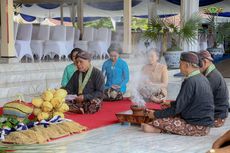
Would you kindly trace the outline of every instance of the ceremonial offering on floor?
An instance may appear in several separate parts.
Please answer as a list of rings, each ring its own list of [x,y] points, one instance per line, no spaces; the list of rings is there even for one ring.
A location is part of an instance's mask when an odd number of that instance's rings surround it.
[[[6,121],[1,124],[5,125],[1,128],[1,139],[3,143],[20,144],[28,144],[45,143],[51,140],[70,135],[71,134],[80,132],[86,130],[86,127],[83,126],[71,120],[61,118],[60,116],[56,116],[49,120],[43,120],[39,122],[27,120],[27,124],[25,121],[21,122],[20,120],[8,118],[4,119],[5,118],[0,118],[0,120],[4,120]],[[10,123],[12,122],[13,120],[15,124]]]
[[[41,97],[39,97],[32,99],[32,103],[35,108],[34,109],[33,114],[38,117],[37,118],[39,121],[45,119],[49,119],[53,117],[58,115],[64,118],[64,112],[67,112],[69,109],[68,105],[65,102],[65,98],[67,95],[67,94],[66,90],[62,89],[54,90],[53,88],[52,90],[48,90],[43,93]]]
[[[45,143],[53,139],[55,139],[75,133],[81,132],[87,129],[87,128],[71,120],[64,118],[64,112],[67,112],[69,109],[68,105],[65,103],[65,99],[67,92],[63,89],[59,89],[55,90],[51,89],[44,92],[41,97],[37,97],[32,99],[32,105],[21,100],[17,100],[10,102],[6,103],[3,107],[3,113],[0,119],[0,139],[3,143],[22,144],[26,144]]]
[[[117,113],[116,114],[117,117],[120,122],[122,123],[126,122],[139,124],[144,123],[146,123],[150,121],[150,120],[146,114],[145,115],[146,103],[144,100],[137,98],[131,98],[132,104],[130,107],[131,110],[123,112]]]
[[[117,113],[116,114],[117,119],[118,117],[119,122],[123,124],[124,123],[126,122],[138,124],[151,122],[150,121],[152,120],[146,115],[143,115],[133,114],[133,111],[131,110],[126,111]]]

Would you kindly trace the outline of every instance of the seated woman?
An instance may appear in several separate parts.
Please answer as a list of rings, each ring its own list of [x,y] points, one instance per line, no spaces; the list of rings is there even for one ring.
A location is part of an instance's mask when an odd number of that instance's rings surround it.
[[[66,66],[66,67],[63,74],[61,84],[62,87],[65,87],[74,73],[77,69],[74,61],[75,61],[76,54],[80,51],[82,50],[79,48],[74,48],[71,52],[68,57],[74,62],[70,64]]]
[[[67,102],[70,108],[70,111],[77,113],[85,113],[89,114],[97,112],[101,107],[101,103],[103,99],[104,83],[104,77],[101,71],[91,65],[91,56],[88,52],[84,51],[79,51],[76,57],[76,61],[77,69],[78,69],[73,75],[68,83],[65,88],[67,90],[68,94],[77,95],[75,99],[75,100]]]
[[[150,118],[153,118],[153,122],[151,124],[143,124],[142,126],[145,132],[163,132],[176,134],[180,135],[191,136],[203,136],[208,134],[210,128],[214,123],[214,102],[211,88],[208,81],[206,77],[201,74],[199,70],[199,60],[197,55],[191,52],[185,52],[181,54],[180,63],[180,70],[186,77],[181,86],[181,88],[175,102],[172,102],[171,107],[159,111],[147,110],[147,113]]]
[[[156,61],[158,61],[158,57],[155,49],[151,49],[151,50],[148,55],[149,59],[149,64],[145,65],[142,69],[142,79],[144,83],[143,82],[140,86],[139,84],[139,91],[141,96],[147,101],[156,102],[156,103],[161,102],[165,99],[167,95],[168,77],[168,71],[166,65],[161,64]]]
[[[117,49],[111,48],[109,50],[110,59],[109,59],[106,61],[104,63],[102,67],[102,71],[105,76],[107,80],[105,86],[105,90],[104,92],[105,96],[104,100],[113,101],[119,100],[123,99],[123,95],[126,91],[126,84],[128,83],[129,79],[129,69],[127,64],[124,60],[119,57],[119,53]]]
[[[214,142],[212,147],[213,148],[209,150],[208,153],[229,153],[230,151],[230,130],[228,131]]]

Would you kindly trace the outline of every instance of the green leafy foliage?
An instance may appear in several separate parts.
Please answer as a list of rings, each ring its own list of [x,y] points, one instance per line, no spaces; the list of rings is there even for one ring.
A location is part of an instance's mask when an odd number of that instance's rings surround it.
[[[162,35],[167,33],[168,32],[167,23],[163,21],[163,20],[158,17],[154,17],[156,18],[152,18],[149,22],[146,30],[144,33],[143,37],[148,40],[156,41],[160,39]]]
[[[189,44],[193,43],[197,38],[198,29],[199,29],[202,18],[199,16],[195,14],[188,20],[187,20],[180,30],[179,33],[180,37],[184,40]]]
[[[210,30],[206,31],[214,38],[214,43],[212,47],[215,48],[217,48],[220,44],[224,43],[224,40],[230,40],[230,22],[217,22],[217,14],[209,14],[210,16],[208,18],[208,29]]]
[[[171,48],[166,50],[181,50],[180,48],[180,44],[181,40],[183,40],[187,42],[188,44],[192,44],[197,38],[197,35],[199,27],[201,23],[202,18],[197,14],[193,14],[181,27],[178,26],[173,23],[169,22],[168,20],[159,18],[160,17],[155,17],[149,22],[146,30],[143,37],[148,40],[155,41],[162,39],[163,36],[170,36],[172,44]]]
[[[135,31],[139,30],[137,29],[145,30],[146,28],[147,22],[148,24],[148,19],[144,18],[142,18],[132,17],[131,29]]]
[[[89,27],[93,27],[98,29],[104,27],[105,28],[114,29],[114,27],[113,26],[110,18],[103,18],[95,21],[87,22],[84,23],[84,26]]]
[[[114,28],[112,24],[112,22],[110,18],[105,17],[105,18],[100,19],[95,21],[86,22],[85,21],[84,26],[88,27],[92,27],[97,28],[97,29],[102,27],[111,29],[115,29]],[[137,29],[141,29],[142,30],[146,29],[146,26],[148,22],[148,19],[142,18],[132,17],[131,29],[135,30],[136,31]]]

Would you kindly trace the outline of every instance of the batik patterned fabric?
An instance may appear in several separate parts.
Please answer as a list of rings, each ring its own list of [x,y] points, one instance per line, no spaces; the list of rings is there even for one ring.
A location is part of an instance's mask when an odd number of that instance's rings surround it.
[[[153,126],[162,130],[163,133],[169,133],[181,135],[186,136],[204,136],[208,134],[210,130],[210,128],[206,126],[202,126],[189,124],[185,122],[186,121],[178,117],[168,117],[170,118],[165,118],[157,119],[152,122]]]
[[[111,88],[107,89],[104,91],[104,100],[107,101],[118,101],[123,99],[123,95],[122,92],[121,92],[118,90]]]
[[[91,101],[85,101],[81,103],[77,103],[74,101],[69,101],[65,102],[67,103],[69,107],[69,111],[72,112],[79,114],[92,114],[98,112],[100,109],[102,104],[100,103],[103,101],[97,98],[94,98],[96,99],[92,99]]]

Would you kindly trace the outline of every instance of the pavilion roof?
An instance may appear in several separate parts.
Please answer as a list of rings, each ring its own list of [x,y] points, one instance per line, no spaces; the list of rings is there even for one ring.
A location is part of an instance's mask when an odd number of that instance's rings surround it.
[[[77,0],[14,0],[14,2],[22,3],[27,4],[33,4],[37,3],[35,4],[42,3],[59,3],[57,4],[66,3],[70,3],[75,2],[76,4]],[[84,2],[110,2],[119,1],[121,0],[84,0]]]

